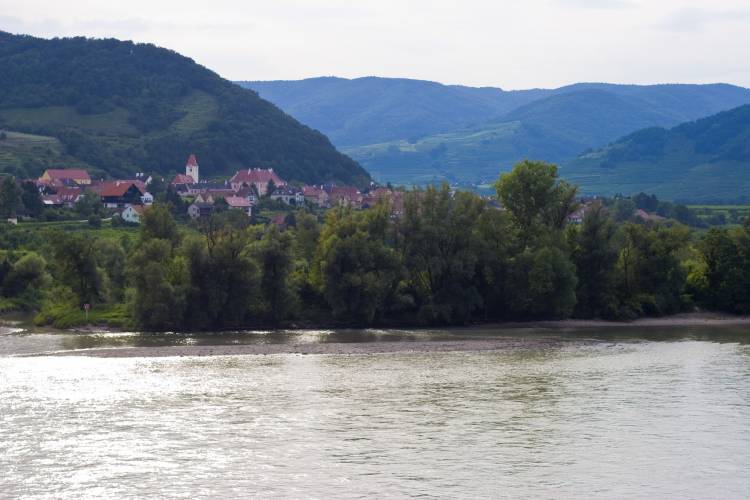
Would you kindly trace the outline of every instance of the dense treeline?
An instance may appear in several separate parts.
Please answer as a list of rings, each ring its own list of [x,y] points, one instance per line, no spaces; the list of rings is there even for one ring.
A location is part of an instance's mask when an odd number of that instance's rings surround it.
[[[323,221],[303,210],[296,213],[285,230],[273,225],[254,225],[241,212],[225,211],[191,229],[176,223],[168,204],[156,204],[144,213],[140,229],[117,238],[98,238],[67,231],[15,246],[36,251],[8,253],[0,269],[3,297],[42,308],[38,321],[66,325],[79,316],[82,303],[94,304],[92,311],[117,311],[120,319],[144,330],[221,329],[261,326],[341,324],[346,325],[432,325],[465,324],[478,321],[577,318],[628,319],[646,315],[663,315],[702,308],[739,313],[750,313],[750,225],[733,229],[712,229],[699,238],[684,225],[619,222],[611,210],[598,202],[591,206],[580,226],[567,223],[567,216],[577,208],[576,188],[558,178],[555,165],[525,161],[500,178],[496,186],[503,211],[470,193],[450,191],[446,186],[407,193],[403,214],[394,218],[387,203],[359,212],[340,207],[329,210]],[[6,248],[14,246],[7,232],[2,239]]]
[[[69,164],[76,160],[117,178],[145,170],[168,174],[184,163],[187,152],[195,152],[202,161],[205,175],[228,174],[234,169],[258,166],[276,168],[285,179],[311,183],[326,181],[363,185],[369,181],[369,174],[354,161],[338,152],[324,135],[301,124],[253,92],[235,85],[184,56],[150,44],[139,44],[111,39],[68,38],[47,40],[28,36],[16,36],[0,31],[0,128],[58,138],[65,147],[64,155],[58,160]],[[36,161],[28,165],[7,165],[6,171],[20,177],[36,177],[45,166]]]

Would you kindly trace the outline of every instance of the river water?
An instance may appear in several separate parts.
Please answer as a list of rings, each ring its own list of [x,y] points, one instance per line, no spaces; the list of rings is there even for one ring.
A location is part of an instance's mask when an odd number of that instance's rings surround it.
[[[364,498],[749,498],[750,486],[750,330],[695,328],[660,330],[479,332],[471,335],[539,336],[539,345],[488,352],[412,352],[359,355],[299,355],[137,358],[24,356],[28,354],[97,347],[205,343],[367,341],[466,337],[464,332],[310,332],[193,337],[177,335],[145,336],[129,334],[47,334],[3,329],[0,338],[0,498],[8,498]]]

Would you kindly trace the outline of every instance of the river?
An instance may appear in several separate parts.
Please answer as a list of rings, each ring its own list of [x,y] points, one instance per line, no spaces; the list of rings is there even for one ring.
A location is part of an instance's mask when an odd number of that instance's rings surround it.
[[[137,498],[567,498],[747,498],[750,491],[750,332],[746,328],[686,328],[597,330],[292,332],[203,336],[112,333],[66,334],[3,329],[0,338],[0,498],[122,499]],[[81,355],[53,356],[60,351],[109,347],[219,344],[426,341],[469,337],[538,340],[495,351],[411,352],[308,355],[298,354],[100,358]]]

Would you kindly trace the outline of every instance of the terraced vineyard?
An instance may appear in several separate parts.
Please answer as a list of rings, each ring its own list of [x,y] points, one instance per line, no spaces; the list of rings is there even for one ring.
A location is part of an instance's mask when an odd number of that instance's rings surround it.
[[[31,169],[35,170],[48,165],[59,164],[74,166],[85,166],[80,162],[68,157],[64,154],[64,148],[60,141],[56,138],[38,135],[28,134],[5,130],[0,132],[0,171],[11,173],[22,172]]]

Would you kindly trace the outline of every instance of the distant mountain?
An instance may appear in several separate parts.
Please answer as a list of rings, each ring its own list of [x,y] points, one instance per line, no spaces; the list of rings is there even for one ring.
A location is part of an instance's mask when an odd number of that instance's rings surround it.
[[[648,192],[663,198],[697,201],[702,200],[730,200],[746,196],[750,190],[750,105],[746,105],[705,118],[668,129],[655,127],[637,131],[600,150],[585,154],[563,166],[561,172],[564,177],[581,185],[583,191],[604,194]]]
[[[410,184],[440,180],[478,182],[496,177],[499,171],[508,169],[520,159],[531,158],[562,162],[575,157],[583,151],[601,147],[624,135],[645,127],[676,125],[750,102],[750,90],[726,84],[702,85],[656,85],[648,86],[583,83],[550,90],[537,89],[507,92],[497,88],[470,88],[413,80],[368,77],[351,80],[336,78],[320,78],[288,82],[241,82],[305,123],[326,133],[345,152],[360,162],[379,180]]]
[[[497,88],[476,88],[460,86],[449,86],[427,81],[372,77],[358,78],[353,80],[331,77],[323,77],[296,81],[236,82],[241,86],[257,91],[262,98],[267,99],[304,123],[325,132],[337,146],[356,146],[402,139],[414,139],[441,132],[450,131],[497,118],[522,105],[549,94],[546,90],[507,92]]]
[[[365,184],[369,179],[367,172],[355,162],[335,149],[324,135],[303,125],[251,91],[239,87],[181,55],[152,45],[107,39],[70,38],[49,40],[0,32],[0,131],[0,170],[22,176],[32,176],[49,166],[86,166],[97,175],[125,176],[137,171],[171,172],[182,168],[189,152],[197,153],[204,175],[226,174],[237,168],[255,166],[274,167],[285,179],[307,182],[337,181],[344,183]]]

